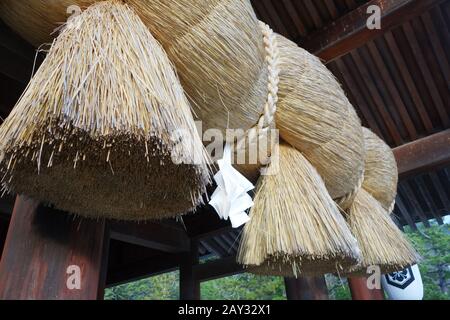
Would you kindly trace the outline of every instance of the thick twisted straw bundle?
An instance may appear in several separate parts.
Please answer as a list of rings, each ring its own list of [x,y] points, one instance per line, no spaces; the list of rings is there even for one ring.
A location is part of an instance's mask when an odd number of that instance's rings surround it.
[[[416,264],[419,258],[417,254],[403,234],[397,227],[392,220],[390,216],[377,200],[366,191],[360,188],[347,214],[347,221],[351,231],[358,241],[361,250],[362,260],[361,265],[347,269],[347,272],[354,274],[366,274],[368,266],[379,265],[383,274],[401,270],[410,265]]]
[[[363,128],[364,137],[366,148],[365,175],[363,184],[363,188],[371,194],[374,198],[380,202],[384,209],[391,213],[394,207],[397,190],[398,176],[398,171],[395,157],[390,147],[381,139],[375,134],[367,128]]]
[[[349,268],[351,274],[364,274],[370,265],[379,265],[384,273],[401,270],[405,267],[417,262],[418,256],[405,237],[392,220],[389,214],[392,210],[396,194],[398,175],[395,159],[391,149],[379,138],[368,129],[363,128],[366,149],[365,172],[362,188],[358,191],[355,200],[347,211],[346,216],[350,229],[358,240],[362,253],[362,262],[360,266]]]
[[[276,118],[277,124],[281,137],[302,152],[309,161],[318,171],[322,177],[332,198],[338,199],[354,193],[360,185],[364,169],[364,144],[360,121],[354,109],[349,102],[339,84],[329,70],[315,57],[292,42],[281,36],[277,36],[280,53],[280,77],[278,110]]]
[[[261,31],[255,14],[249,0],[154,0],[150,1],[134,0],[124,0],[138,13],[143,21],[165,49],[169,57],[176,67],[183,86],[193,106],[195,113],[203,123],[203,129],[215,128],[225,131],[226,128],[241,128],[246,130],[255,125],[263,111],[267,96],[268,74]],[[67,18],[67,8],[71,5],[78,5],[83,9],[96,0],[30,0],[26,1],[4,0],[0,3],[0,17],[15,30],[35,45],[50,41],[52,31]]]
[[[176,67],[184,88],[192,103],[195,113],[203,123],[203,129],[215,128],[223,131],[227,128],[247,130],[256,124],[262,113],[268,94],[268,74],[262,34],[256,16],[249,0],[155,0],[149,1],[127,0],[139,12],[143,21],[162,44]]]
[[[45,60],[11,114],[0,128],[0,166],[4,182],[7,189],[53,203],[58,208],[88,216],[138,220],[171,216],[188,211],[200,203],[210,176],[207,163],[207,156],[197,132],[188,101],[167,56],[137,15],[128,6],[116,1],[96,3],[67,24],[53,44]],[[183,130],[180,136],[177,130]]]
[[[325,185],[316,171],[303,156],[300,152],[286,143],[281,143],[279,150],[279,164],[274,162],[270,164],[266,176],[260,178],[254,200],[255,204],[250,213],[251,219],[245,226],[238,256],[239,263],[248,266],[250,272],[275,275],[294,276],[301,274],[315,274],[339,271],[344,267],[348,267],[357,263],[359,255],[356,243],[337,207],[327,192]]]

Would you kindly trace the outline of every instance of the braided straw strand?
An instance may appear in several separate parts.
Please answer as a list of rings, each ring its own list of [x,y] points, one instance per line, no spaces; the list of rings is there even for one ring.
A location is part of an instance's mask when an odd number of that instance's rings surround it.
[[[278,62],[279,58],[279,52],[275,35],[271,28],[266,24],[260,21],[260,27],[263,34],[265,53],[266,51],[266,59],[268,71],[268,97],[264,107],[264,112],[260,117],[256,125],[248,130],[244,135],[239,138],[237,146],[237,150],[242,149],[245,144],[246,139],[248,139],[249,144],[258,141],[258,137],[264,135],[271,127],[274,121],[277,108],[278,96],[279,74],[279,66]]]

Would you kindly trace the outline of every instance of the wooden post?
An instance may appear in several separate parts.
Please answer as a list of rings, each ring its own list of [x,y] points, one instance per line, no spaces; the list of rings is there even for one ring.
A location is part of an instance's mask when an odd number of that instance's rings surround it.
[[[286,295],[288,300],[328,300],[328,290],[324,276],[319,277],[301,277],[297,279],[293,278],[285,278]]]
[[[194,270],[194,266],[199,265],[198,241],[192,239],[190,247],[190,252],[183,254],[182,260],[180,266],[180,300],[200,300],[201,296],[200,291],[200,281],[196,276]]]
[[[367,285],[367,277],[352,277],[348,279],[349,286],[353,300],[384,300],[384,294],[382,289],[369,289]]]
[[[72,299],[91,300],[103,298],[103,291],[106,278],[108,235],[104,221],[86,220],[74,217],[65,213],[42,206],[36,201],[19,196],[16,200],[0,264],[0,299]]]

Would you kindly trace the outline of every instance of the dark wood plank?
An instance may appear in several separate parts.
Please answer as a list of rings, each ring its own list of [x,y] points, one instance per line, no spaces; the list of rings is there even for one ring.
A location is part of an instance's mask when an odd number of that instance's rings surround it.
[[[404,124],[408,132],[410,140],[417,140],[417,131],[407,111],[407,109],[400,95],[396,85],[390,75],[385,63],[384,62],[377,47],[374,42],[370,42],[366,45],[371,55],[376,67],[381,75],[381,78],[389,92],[392,98]]]
[[[431,121],[424,103],[420,95],[414,80],[410,72],[394,37],[391,32],[387,32],[384,37],[389,48],[391,52],[402,77],[402,78],[406,85],[409,93],[414,103],[415,107],[419,114],[423,124],[427,132],[433,132],[434,127]]]
[[[397,163],[400,177],[402,178],[422,172],[429,171],[443,167],[450,163],[450,129],[441,132],[406,144],[398,147],[393,150]]]
[[[439,4],[444,0],[373,0],[356,9],[335,21],[321,30],[314,33],[301,45],[309,51],[312,52],[327,62],[332,61],[361,46],[386,32],[391,29]],[[378,5],[381,9],[381,19],[382,29],[369,30],[366,25],[368,16],[367,8],[372,5]]]
[[[353,300],[384,300],[384,294],[382,289],[368,289],[367,284],[367,278],[363,277],[353,277],[348,279],[349,286]]]
[[[190,252],[183,254],[182,257],[180,267],[180,300],[200,300],[201,297],[200,292],[200,280],[194,269],[199,265],[198,245],[198,241],[191,241],[191,248]]]
[[[33,66],[33,62],[26,60],[7,50],[0,48],[0,72],[10,78],[19,82],[23,84],[27,84],[31,79]]]
[[[299,277],[298,279],[292,278],[284,278],[286,290],[286,296],[288,300],[329,300],[328,290],[324,276],[319,276],[317,277]]]
[[[15,33],[0,20],[0,49],[5,49],[18,56],[29,63],[34,61],[35,54],[35,50],[32,45],[27,42]]]
[[[417,226],[415,222],[413,220],[410,213],[405,206],[400,194],[398,194],[396,200],[396,207],[398,208],[403,219],[412,229],[413,230],[417,230]],[[397,218],[400,218],[398,215]]]
[[[362,115],[371,128],[378,136],[382,137],[382,132],[379,127],[371,111],[368,103],[367,103],[360,90],[357,89],[358,85],[354,79],[347,66],[343,59],[339,59],[335,61],[336,65],[342,76],[348,88],[353,88],[352,95],[355,99],[356,104],[355,107],[361,111]]]
[[[0,299],[96,299],[102,297],[104,269],[106,269],[105,252],[109,240],[104,221],[83,220],[55,210],[40,206],[38,202],[19,196],[16,201],[0,265]],[[67,273],[70,266],[76,266],[80,267],[81,283],[80,289],[69,289],[67,283],[71,274]]]
[[[181,254],[176,254],[162,253],[147,257],[138,251],[131,259],[128,255],[128,259],[119,263],[110,260],[107,274],[106,283],[107,287],[115,286],[143,279],[178,270],[181,262]],[[119,249],[115,242],[113,240],[110,252],[111,252],[110,256],[114,256],[118,253],[114,251]],[[120,243],[120,250],[128,250],[128,246],[133,251],[132,245],[125,243]]]
[[[188,252],[190,249],[190,240],[185,230],[181,227],[172,226],[158,222],[135,223],[133,222],[110,222],[111,234],[111,238],[117,240],[134,244],[170,253],[183,252]]]
[[[438,223],[438,224],[443,225],[444,223],[442,217],[439,213],[439,210],[434,202],[423,176],[418,176],[420,177],[415,178],[417,187],[418,190],[420,195],[421,195],[430,211]]]
[[[298,13],[291,0],[282,0],[282,3],[286,9],[286,10],[290,16],[297,30],[301,37],[303,37],[307,35],[307,30],[303,22]]]
[[[364,80],[366,86],[382,119],[388,131],[394,140],[395,145],[399,145],[402,144],[402,138],[398,132],[397,127],[387,109],[386,105],[377,88],[365,63],[359,54],[358,50],[353,50],[351,54]]]
[[[313,21],[315,28],[322,28],[323,26],[323,22],[317,9],[315,6],[316,1],[308,0],[303,0],[304,4],[307,9],[308,12]]]
[[[400,190],[404,193],[408,200],[409,205],[412,209],[410,210],[409,214],[418,216],[423,224],[427,227],[430,227],[429,218],[425,213],[413,191],[412,187],[409,185],[409,181],[406,181],[406,182],[399,185],[399,190]]]
[[[194,266],[194,270],[195,278],[199,280],[200,282],[209,281],[238,274],[245,272],[245,268],[237,263],[235,256],[225,258],[216,260],[202,264]]]
[[[412,27],[410,23],[405,23],[403,26],[406,36],[411,47],[413,56],[414,56],[422,75],[427,88],[431,96],[433,102],[442,120],[445,127],[448,127],[450,120],[449,114],[447,112],[448,105],[444,107],[444,103],[438,90],[433,76],[427,64],[427,62],[421,49],[418,41],[416,37],[416,32]]]

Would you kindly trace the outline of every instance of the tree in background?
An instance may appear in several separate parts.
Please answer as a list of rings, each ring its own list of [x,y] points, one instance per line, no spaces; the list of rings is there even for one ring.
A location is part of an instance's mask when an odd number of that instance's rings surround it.
[[[423,259],[419,264],[420,269],[424,286],[424,299],[431,300],[450,300],[449,292],[450,272],[450,227],[448,224],[439,226],[434,222],[429,229],[419,225],[419,231],[406,230],[406,233]]]
[[[246,273],[203,283],[201,286],[202,299],[207,300],[286,300],[284,281],[282,277],[267,277],[257,276]]]

